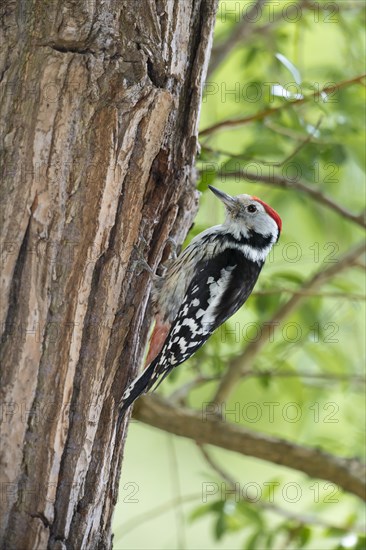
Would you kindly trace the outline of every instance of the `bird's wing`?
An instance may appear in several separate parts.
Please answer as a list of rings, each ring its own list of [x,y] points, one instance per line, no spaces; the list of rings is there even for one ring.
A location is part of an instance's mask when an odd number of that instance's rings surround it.
[[[185,361],[199,349],[212,333],[216,329],[239,309],[249,296],[256,282],[263,264],[250,261],[238,250],[230,248],[222,252],[213,259],[206,259],[198,264],[181,306],[171,328],[161,352],[155,360],[155,372],[165,376],[175,367]]]

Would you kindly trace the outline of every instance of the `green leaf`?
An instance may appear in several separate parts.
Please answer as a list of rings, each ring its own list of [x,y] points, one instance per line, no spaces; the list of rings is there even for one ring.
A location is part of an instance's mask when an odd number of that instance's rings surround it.
[[[207,504],[202,505],[198,507],[190,514],[189,519],[190,521],[194,521],[206,515],[214,513],[222,513],[222,512],[225,502],[220,500],[213,503]]]
[[[362,535],[359,535],[356,546],[355,545],[354,550],[365,550],[366,548],[366,537]]]
[[[325,530],[326,537],[327,536],[333,537],[336,536],[340,536],[344,535],[345,530],[341,528],[331,527],[330,527]]]
[[[216,540],[220,540],[223,536],[225,533],[227,529],[225,518],[225,514],[221,513],[218,517],[215,523],[214,532],[214,536]]]
[[[312,532],[309,526],[305,525],[299,530],[298,535],[299,543],[299,547],[302,548],[308,543],[311,538]]]
[[[191,513],[188,520],[192,522],[208,514],[212,513],[212,512],[211,508],[207,505],[203,505],[194,509]]]
[[[277,293],[275,294],[271,294],[257,295],[251,299],[254,300],[255,298],[255,306],[256,310],[260,313],[264,311],[266,312],[266,315],[270,315],[270,314],[275,312],[277,309],[282,297],[281,293]],[[253,328],[254,335],[253,338],[255,338],[257,332],[257,328]],[[247,336],[251,339],[250,335]]]
[[[270,386],[273,380],[273,379],[269,373],[268,375],[264,375],[260,377],[259,377],[258,381],[261,386],[266,389],[268,389]]]
[[[258,525],[258,527],[263,528],[264,526],[264,520],[261,511],[253,505],[243,501],[240,501],[237,505],[237,509],[244,515],[246,519],[250,520],[250,523]]]
[[[245,541],[243,546],[243,550],[252,550],[261,548],[260,544],[259,546],[259,541],[261,540],[263,536],[263,532],[260,530],[258,530]]]
[[[275,530],[268,533],[266,539],[266,549],[272,549],[274,546],[274,542],[277,534],[276,530]]]

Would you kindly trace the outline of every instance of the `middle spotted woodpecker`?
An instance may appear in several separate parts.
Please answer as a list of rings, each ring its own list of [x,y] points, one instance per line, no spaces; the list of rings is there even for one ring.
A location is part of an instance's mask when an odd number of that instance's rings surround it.
[[[275,210],[256,197],[245,194],[233,197],[209,185],[211,190],[225,205],[227,214],[224,223],[210,228],[197,235],[180,255],[169,267],[165,278],[157,284],[153,291],[153,299],[155,310],[155,326],[151,337],[147,362],[148,367],[129,386],[122,397],[121,412],[125,411],[140,395],[161,382],[172,370],[193,355],[205,342],[213,332],[243,305],[253,290],[268,253],[279,238],[282,225],[281,219]]]

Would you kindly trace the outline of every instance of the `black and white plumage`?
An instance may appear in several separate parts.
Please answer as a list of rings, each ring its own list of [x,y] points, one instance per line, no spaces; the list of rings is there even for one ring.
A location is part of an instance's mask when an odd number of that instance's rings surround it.
[[[238,310],[245,302],[253,290],[265,260],[274,243],[278,240],[282,225],[280,217],[274,210],[259,199],[248,195],[230,196],[210,186],[214,194],[224,203],[227,213],[226,221],[221,225],[215,226],[199,234],[172,264],[162,283],[154,291],[153,296],[156,314],[156,326],[150,342],[148,366],[140,376],[130,384],[122,398],[121,412],[127,409],[140,394],[159,384],[174,368],[184,362],[198,350],[215,330]]]

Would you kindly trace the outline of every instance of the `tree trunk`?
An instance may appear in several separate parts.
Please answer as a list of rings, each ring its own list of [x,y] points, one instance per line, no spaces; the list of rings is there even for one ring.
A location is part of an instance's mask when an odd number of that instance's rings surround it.
[[[120,0],[68,2],[30,0],[26,2],[7,2],[2,23],[3,45],[0,74],[3,91],[1,103],[3,172],[2,201],[2,407],[1,528],[3,547],[12,549],[111,548],[111,519],[117,495],[126,425],[116,434],[118,402],[128,381],[136,373],[142,354],[150,319],[146,311],[151,281],[136,263],[135,244],[155,268],[161,259],[168,234],[182,242],[195,214],[197,199],[194,187],[194,162],[197,146],[197,130],[202,86],[206,70],[215,16],[216,0]]]

